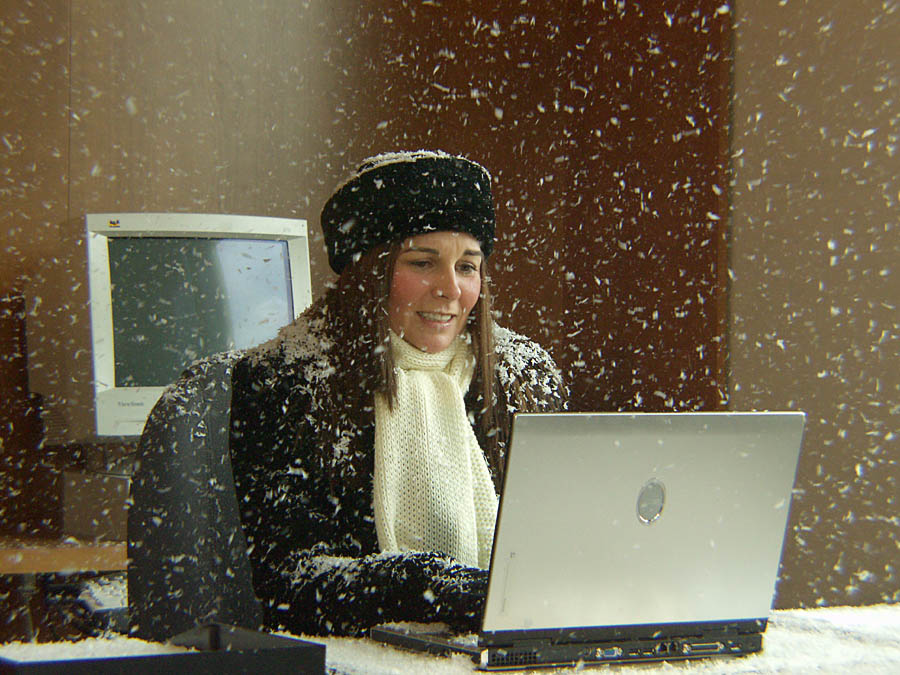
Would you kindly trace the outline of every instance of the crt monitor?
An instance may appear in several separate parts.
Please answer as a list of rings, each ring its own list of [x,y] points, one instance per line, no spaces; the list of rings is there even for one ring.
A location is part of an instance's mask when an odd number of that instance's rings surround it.
[[[97,437],[140,435],[148,414],[166,386],[177,379],[182,370],[196,359],[223,351],[251,347],[271,338],[311,303],[306,222],[302,220],[232,215],[137,213],[88,214],[86,218],[93,371],[93,395]]]

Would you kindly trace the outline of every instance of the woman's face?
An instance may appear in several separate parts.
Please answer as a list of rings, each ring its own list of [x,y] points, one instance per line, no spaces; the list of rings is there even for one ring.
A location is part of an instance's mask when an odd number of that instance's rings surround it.
[[[394,267],[388,302],[391,329],[412,345],[425,352],[435,353],[444,350],[465,329],[469,314],[479,299],[481,287],[481,267],[483,256],[479,242],[472,236],[464,233],[441,231],[410,237],[404,241]]]

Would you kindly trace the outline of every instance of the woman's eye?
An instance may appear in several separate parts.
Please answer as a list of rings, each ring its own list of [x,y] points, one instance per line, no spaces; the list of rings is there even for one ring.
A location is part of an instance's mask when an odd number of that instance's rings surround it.
[[[469,263],[464,263],[459,266],[460,271],[466,274],[472,274],[478,272],[478,268],[475,264]]]

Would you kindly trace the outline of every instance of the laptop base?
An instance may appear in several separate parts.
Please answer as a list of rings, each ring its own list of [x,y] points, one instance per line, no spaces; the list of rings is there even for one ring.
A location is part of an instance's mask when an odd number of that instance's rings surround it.
[[[461,639],[439,633],[423,633],[396,627],[381,626],[370,629],[370,637],[376,641],[411,650],[441,655],[460,653],[468,655],[480,670],[493,671],[512,670],[524,668],[578,666],[682,660],[723,656],[740,656],[762,651],[762,637],[761,633],[736,633],[729,631],[690,637],[671,637],[656,639],[622,639],[584,643],[564,643],[541,639],[521,641],[509,646],[494,645],[490,646],[479,645],[476,638]]]

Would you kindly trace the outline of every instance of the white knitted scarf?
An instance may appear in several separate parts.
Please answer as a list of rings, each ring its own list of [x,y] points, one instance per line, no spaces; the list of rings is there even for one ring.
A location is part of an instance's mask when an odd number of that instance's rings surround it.
[[[391,332],[391,346],[396,366],[397,390],[396,404],[391,411],[383,394],[375,395],[375,452],[373,505],[379,546],[385,552],[412,551],[436,551],[453,557],[467,565],[485,568],[489,565],[497,508],[497,498],[486,461],[466,414],[464,398],[474,371],[474,359],[468,336],[460,336],[444,351],[433,354],[420,351]]]

